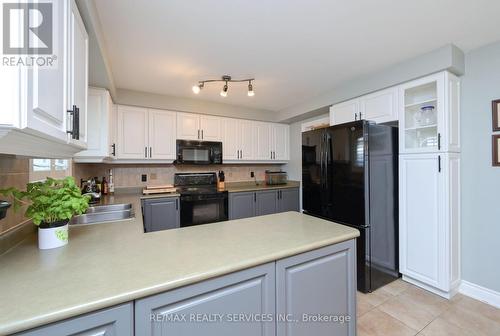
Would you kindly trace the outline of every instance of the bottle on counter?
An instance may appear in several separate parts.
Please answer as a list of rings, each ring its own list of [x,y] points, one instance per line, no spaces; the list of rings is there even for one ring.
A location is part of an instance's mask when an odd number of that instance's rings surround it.
[[[109,192],[110,194],[114,194],[114,189],[113,174],[113,170],[111,169],[109,169],[109,181],[108,186]]]
[[[99,181],[97,176],[93,178],[93,183],[94,189],[93,187],[93,192],[100,193],[101,193],[102,189],[101,191],[101,181]]]
[[[108,195],[109,191],[109,187],[108,183],[105,176],[104,178],[103,176],[101,184],[101,191],[103,195]]]

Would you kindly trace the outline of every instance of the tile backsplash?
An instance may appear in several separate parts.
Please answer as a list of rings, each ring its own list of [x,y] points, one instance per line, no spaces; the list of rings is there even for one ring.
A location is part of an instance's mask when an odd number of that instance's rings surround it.
[[[78,183],[83,179],[95,176],[101,178],[108,175],[108,170],[112,167],[115,187],[142,187],[148,185],[156,185],[173,184],[173,178],[175,173],[182,172],[217,172],[222,169],[225,173],[226,181],[231,182],[251,181],[250,172],[254,171],[257,180],[264,180],[264,175],[266,170],[279,170],[281,165],[244,165],[240,164],[236,165],[209,165],[205,166],[173,165],[148,165],[131,165],[93,164],[81,163],[73,165],[73,175]],[[144,174],[147,175],[147,182],[142,182],[140,176]]]
[[[0,155],[0,189],[4,189],[10,187],[15,187],[22,190],[26,190],[26,185],[29,181],[29,158],[19,158],[12,156],[4,155]],[[0,220],[0,235],[28,221],[23,215],[25,209],[21,208],[15,213],[12,207],[8,209],[7,215],[4,219]],[[10,202],[11,201],[0,194],[0,199],[4,199]]]

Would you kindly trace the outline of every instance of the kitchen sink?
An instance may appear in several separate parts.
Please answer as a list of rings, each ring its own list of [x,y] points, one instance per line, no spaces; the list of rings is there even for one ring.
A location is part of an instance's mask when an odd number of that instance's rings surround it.
[[[87,209],[86,214],[95,213],[108,212],[115,211],[128,210],[132,209],[132,205],[130,203],[128,204],[112,204],[108,205],[92,206]]]
[[[71,225],[80,224],[96,224],[103,223],[111,221],[116,221],[125,220],[129,219],[134,218],[134,213],[131,204],[114,204],[112,205],[94,206],[88,208],[85,214],[74,216],[70,222]]]

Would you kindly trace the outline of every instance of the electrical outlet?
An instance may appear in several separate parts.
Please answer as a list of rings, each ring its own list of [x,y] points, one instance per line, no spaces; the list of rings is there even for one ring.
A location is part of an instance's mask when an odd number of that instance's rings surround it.
[[[143,182],[147,182],[147,174],[142,174],[141,177],[141,181]]]
[[[255,177],[255,175],[253,171],[250,172],[250,177],[253,178]]]

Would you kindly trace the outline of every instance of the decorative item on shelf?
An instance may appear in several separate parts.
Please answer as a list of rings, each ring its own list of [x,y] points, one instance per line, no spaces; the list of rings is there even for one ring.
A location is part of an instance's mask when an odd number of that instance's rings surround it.
[[[0,190],[0,194],[13,198],[13,205],[15,212],[19,209],[21,205],[27,205],[25,216],[32,219],[33,223],[38,226],[38,243],[39,249],[49,249],[63,246],[68,243],[68,221],[75,215],[79,215],[87,211],[89,198],[88,196],[83,196],[79,188],[72,177],[67,177],[64,179],[58,180],[50,178],[40,182],[28,183],[26,191],[20,191],[15,188],[11,188]]]
[[[193,86],[192,89],[193,93],[199,94],[204,87],[205,83],[218,82],[224,82],[224,85],[220,93],[221,97],[227,97],[229,88],[228,83],[244,82],[248,82],[248,88],[247,95],[252,98],[255,94],[253,87],[253,82],[255,78],[238,79],[234,79],[229,75],[224,75],[219,79],[212,79],[200,81],[199,80],[198,84]]]
[[[500,131],[500,99],[492,101],[492,109],[493,131],[495,132]]]
[[[496,167],[500,167],[500,135],[492,135],[492,165]]]
[[[436,123],[436,116],[434,112],[435,108],[433,105],[426,105],[421,107],[419,111],[416,112],[414,116],[415,126],[425,126],[432,125]]]
[[[9,207],[10,209],[11,204],[10,203],[6,201],[0,200],[0,220],[6,217],[6,214]]]

